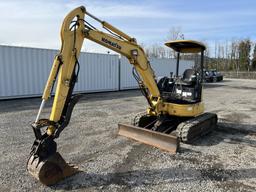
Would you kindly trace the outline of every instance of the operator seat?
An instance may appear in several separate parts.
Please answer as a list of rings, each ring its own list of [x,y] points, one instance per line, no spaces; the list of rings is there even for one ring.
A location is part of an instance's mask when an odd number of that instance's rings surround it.
[[[186,84],[187,85],[194,85],[196,82],[196,75],[194,70],[192,69],[186,69],[183,74],[182,78],[182,82]]]

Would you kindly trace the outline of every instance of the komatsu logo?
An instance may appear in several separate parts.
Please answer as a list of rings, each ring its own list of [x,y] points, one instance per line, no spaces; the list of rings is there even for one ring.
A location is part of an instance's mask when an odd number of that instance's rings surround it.
[[[116,43],[109,40],[103,37],[102,40],[103,42],[111,46],[121,50],[121,46]]]

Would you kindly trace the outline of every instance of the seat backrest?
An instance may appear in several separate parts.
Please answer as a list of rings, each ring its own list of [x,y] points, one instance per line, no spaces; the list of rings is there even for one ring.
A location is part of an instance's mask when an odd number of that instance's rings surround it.
[[[195,71],[192,69],[186,69],[183,74],[183,76],[182,80],[185,82],[190,83],[194,81],[195,81]]]

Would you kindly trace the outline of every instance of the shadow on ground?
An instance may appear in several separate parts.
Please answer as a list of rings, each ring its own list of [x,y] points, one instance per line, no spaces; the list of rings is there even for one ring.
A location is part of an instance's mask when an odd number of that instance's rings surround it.
[[[183,183],[190,182],[198,180],[197,174],[193,173],[198,172],[202,175],[204,180],[218,181],[225,182],[237,180],[242,179],[247,179],[256,178],[256,168],[248,169],[242,169],[238,170],[224,169],[216,167],[211,168],[191,169],[164,168],[164,169],[141,170],[137,170],[124,172],[111,173],[101,174],[88,173],[82,172],[68,179],[57,185],[50,187],[53,189],[61,190],[65,190],[84,189],[92,187],[104,187],[112,185],[117,185],[130,189],[140,186],[151,186],[164,184],[169,182],[176,183]],[[178,176],[181,171],[182,173],[182,177]]]
[[[17,99],[1,100],[0,103],[0,113],[17,111],[30,110],[39,109],[41,101],[41,98],[36,97],[38,98],[29,98]],[[140,91],[138,90],[124,90],[126,91],[111,92],[91,93],[82,94],[81,93],[82,97],[79,101],[79,103],[82,103],[90,101],[99,101],[116,99],[121,98],[119,99],[128,98],[137,97],[142,95]],[[46,104],[45,108],[50,108],[52,104],[53,100],[52,97]]]
[[[207,89],[212,88],[224,87],[228,85],[221,84],[220,82],[218,83],[205,83],[203,84],[203,88]]]

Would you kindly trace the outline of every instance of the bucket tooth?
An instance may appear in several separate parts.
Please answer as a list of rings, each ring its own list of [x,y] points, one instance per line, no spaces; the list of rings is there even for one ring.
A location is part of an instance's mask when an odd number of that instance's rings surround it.
[[[46,159],[41,161],[33,155],[29,158],[27,166],[28,172],[42,183],[45,185],[49,186],[54,184],[62,180],[67,177],[71,176],[79,172],[78,168],[74,165],[71,165],[65,162],[65,161],[62,157],[57,151],[55,154]]]
[[[135,126],[124,124],[118,124],[118,134],[135,140],[158,148],[169,152],[175,155],[179,147],[179,139],[174,135],[169,134],[165,134],[158,132]]]

